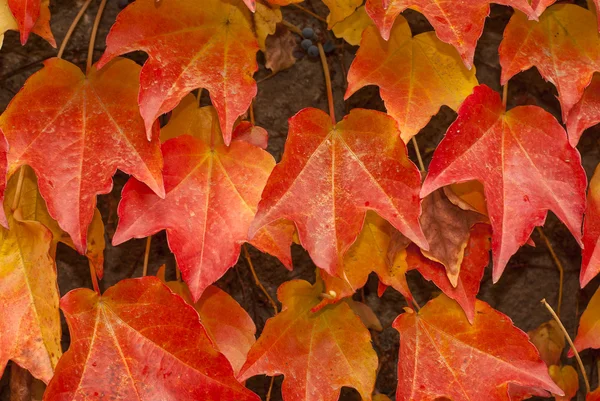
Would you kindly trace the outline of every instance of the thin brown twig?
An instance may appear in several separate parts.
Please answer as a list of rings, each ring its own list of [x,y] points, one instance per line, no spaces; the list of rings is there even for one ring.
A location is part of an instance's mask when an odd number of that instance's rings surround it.
[[[578,352],[574,345],[572,340],[557,314],[547,302],[543,298],[542,303],[550,313],[561,329],[574,353],[583,377],[586,388],[586,393],[590,393],[590,386],[586,371],[582,361]]]
[[[24,165],[19,168],[19,174],[15,194],[12,202],[11,209],[13,212],[18,208],[21,196],[21,194],[24,182],[25,169]]]
[[[425,172],[426,171],[421,154],[419,148],[417,141],[415,136],[413,136],[411,140],[414,147],[419,165],[420,170],[421,172]]]
[[[302,35],[302,31],[299,28],[285,20],[282,20],[280,23],[286,27],[289,30],[299,35]]]
[[[502,102],[505,109],[507,105],[508,93],[508,81],[503,87]]]
[[[99,295],[101,295],[100,288],[99,290],[99,285],[96,271],[94,266],[93,263],[88,263],[94,291]]]
[[[148,269],[149,255],[150,253],[152,236],[148,236],[147,238],[145,251],[144,256],[143,269],[142,276],[144,277],[147,275]]]
[[[77,25],[85,12],[89,6],[92,0],[85,0],[87,1],[83,4],[75,18],[71,24],[62,42],[57,54],[57,58],[62,58],[66,47]]]
[[[540,227],[536,227],[538,233],[544,242],[550,253],[552,258],[558,269],[559,273],[559,288],[557,306],[557,315],[560,316],[563,296],[564,278],[564,268],[548,238]]]
[[[333,99],[333,94],[330,73],[325,53],[322,45],[319,41],[318,46],[319,52],[325,77],[327,94],[329,107],[329,113],[331,117],[332,123],[334,126],[337,123],[335,115],[335,111]]]
[[[86,72],[90,70],[92,66],[93,60],[94,46],[97,35],[97,33],[101,19],[103,13],[107,2],[107,0],[102,0],[99,6],[94,23],[92,31],[88,48],[88,51],[86,67]]]
[[[249,109],[249,113],[250,121],[253,126],[255,125],[255,121],[254,108],[253,106],[254,102],[251,102]]]
[[[297,4],[293,4],[293,6],[304,12],[309,15],[325,23],[327,23],[327,21],[326,19],[311,11]]]
[[[251,259],[249,253],[245,244],[242,247],[244,255],[250,270],[252,274],[256,284],[261,290],[267,298],[269,302],[272,306],[276,315],[278,312],[277,305],[265,288],[258,277],[255,270]]]
[[[270,401],[272,391],[274,383],[275,377],[276,376],[272,376],[271,379],[267,395],[266,396],[266,401]]]

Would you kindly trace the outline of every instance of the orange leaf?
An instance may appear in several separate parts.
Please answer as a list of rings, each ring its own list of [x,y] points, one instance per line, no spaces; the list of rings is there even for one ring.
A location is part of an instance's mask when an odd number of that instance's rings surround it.
[[[485,20],[490,11],[490,2],[509,6],[527,13],[533,18],[535,14],[526,0],[458,0],[450,1],[428,0],[367,0],[367,11],[380,30],[382,35],[386,40],[390,38],[390,33],[396,17],[406,9],[411,8],[424,14],[435,30],[438,37],[441,41],[453,45],[459,52],[465,64],[469,69],[472,67],[476,44],[483,31]]]
[[[582,241],[584,245],[582,252],[582,264],[580,274],[580,282],[581,288],[585,287],[600,271],[600,248],[599,244],[600,238],[600,166],[597,166],[589,185],[583,231],[583,236]]]
[[[581,98],[586,87],[590,84],[594,71],[600,71],[600,42],[596,20],[593,13],[579,6],[567,4],[560,4],[551,7],[541,16],[539,22],[528,21],[526,15],[516,11],[504,31],[504,38],[499,49],[502,72],[501,81],[504,86],[515,74],[535,66],[543,77],[556,86],[562,108],[563,121],[567,122],[570,111]]]
[[[120,220],[113,241],[114,246],[133,238],[144,238],[165,228],[170,248],[174,253],[183,278],[190,288],[194,300],[198,300],[205,288],[216,281],[237,262],[242,244],[248,240],[248,229],[254,217],[260,196],[267,179],[275,164],[274,159],[265,151],[243,140],[234,140],[229,147],[224,144],[218,123],[209,117],[212,110],[205,108],[198,108],[195,101],[190,109],[186,101],[174,113],[169,123],[163,131],[166,137],[172,137],[162,147],[165,163],[164,169],[166,196],[163,200],[135,178],[130,179],[123,190],[118,212]],[[271,233],[274,239],[279,240],[278,233]],[[288,245],[288,253],[291,240],[290,234]]]
[[[574,341],[575,348],[580,352],[583,350],[590,348],[596,349],[600,348],[600,289],[598,289],[591,299],[582,315],[581,314],[577,335]],[[573,356],[573,351],[569,350],[569,356]]]
[[[118,55],[140,50],[148,53],[149,58],[142,68],[139,98],[140,109],[149,137],[155,120],[162,114],[170,111],[192,90],[199,87],[208,89],[213,104],[217,110],[225,144],[229,145],[234,124],[237,118],[246,112],[257,92],[257,86],[252,76],[257,69],[256,56],[258,43],[252,28],[252,17],[250,11],[239,1],[203,0],[201,8],[196,0],[164,1],[157,6],[155,0],[137,0],[120,13],[107,38],[107,49],[98,64],[99,68]]]
[[[93,217],[97,194],[109,193],[112,188],[112,175],[119,169],[140,179],[157,193],[164,197],[162,171],[162,159],[158,137],[158,125],[155,126],[155,136],[149,143],[144,134],[143,121],[138,117],[137,96],[140,68],[132,61],[124,59],[116,60],[100,72],[93,67],[86,78],[77,66],[61,59],[53,58],[45,62],[45,67],[27,80],[22,90],[16,95],[0,118],[0,128],[4,131],[10,147],[8,156],[9,174],[13,174],[18,167],[27,164],[33,168],[38,178],[39,191],[46,201],[49,213],[72,238],[75,248],[83,255],[86,251],[88,228]]]
[[[442,294],[427,304],[417,313],[410,309],[396,319],[393,325],[400,333],[400,351],[399,355],[397,401],[432,400],[441,397],[448,397],[454,401],[483,400],[493,401],[510,400],[507,390],[499,391],[509,383],[546,390],[560,395],[563,391],[554,384],[548,374],[546,366],[540,359],[536,349],[529,341],[526,334],[514,326],[509,318],[481,301],[477,301],[475,319],[471,326],[459,305]]]
[[[257,215],[250,228],[250,236],[254,235],[261,227],[283,218],[295,222],[300,241],[317,266],[334,276],[342,270],[341,259],[360,233],[367,210],[373,210],[414,241],[426,248],[426,242],[419,226],[420,201],[418,194],[420,183],[420,175],[416,167],[408,158],[394,120],[382,113],[370,110],[355,109],[339,123],[333,127],[330,117],[321,110],[305,109],[289,120],[289,133],[282,161],[274,169],[263,192]]]
[[[588,393],[586,397],[586,401],[600,401],[600,388],[599,388],[594,391],[590,393]]]
[[[531,1],[532,7],[538,16],[540,16],[546,9],[548,7],[555,3],[558,0],[533,0]],[[600,0],[587,0],[588,8],[592,7],[592,3],[596,8],[600,8]],[[599,20],[599,25],[600,23],[600,18]]]
[[[569,145],[565,131],[552,115],[537,106],[522,106],[506,111],[499,94],[484,85],[475,88],[474,94],[467,98],[459,110],[457,120],[452,124],[435,152],[421,193],[423,197],[444,186],[455,183],[477,180],[484,184],[489,216],[493,231],[492,244],[494,266],[493,279],[496,283],[502,274],[510,257],[529,239],[534,227],[544,223],[548,210],[552,210],[567,226],[577,241],[581,243],[581,229],[585,200],[586,178],[578,151]]]
[[[294,280],[284,283],[278,290],[278,297],[283,305],[282,312],[268,320],[260,337],[248,354],[248,359],[238,378],[244,380],[258,374],[276,375],[283,374],[285,378],[282,387],[283,398],[287,401],[338,401],[342,385],[355,388],[365,400],[369,400],[374,387],[377,367],[377,356],[371,345],[371,335],[346,302],[342,302],[327,306],[315,313],[310,310],[320,302],[319,297],[323,289],[321,284],[314,285],[302,280]]]
[[[363,34],[359,49],[348,73],[348,87],[345,95],[346,99],[362,87],[369,85],[376,85],[380,87],[380,93],[389,114],[398,122],[402,139],[406,143],[422,129],[439,110],[442,105],[446,105],[453,109],[457,109],[465,98],[472,93],[472,89],[478,84],[474,69],[468,71],[464,66],[456,50],[437,39],[434,32],[427,32],[413,37],[407,21],[400,15],[393,27],[389,41],[382,39],[376,27],[368,27]]]
[[[531,342],[535,345],[539,352],[542,360],[549,366],[558,364],[560,362],[561,356],[566,344],[565,336],[562,332],[560,327],[554,319],[544,323],[534,330],[527,332]]]
[[[549,374],[556,384],[562,389],[565,394],[564,396],[558,395],[554,395],[556,401],[569,401],[576,396],[579,389],[579,377],[577,372],[571,365],[559,366],[553,365],[549,367]]]
[[[49,25],[50,19],[49,0],[0,0],[0,48],[2,45],[4,33],[8,30],[19,30],[22,44],[26,42],[31,31],[48,41],[54,48],[57,46]]]
[[[211,341],[202,326],[195,310],[173,293],[154,276],[122,281],[110,288],[101,296],[88,289],[77,289],[64,296],[61,301],[61,308],[68,322],[71,338],[71,346],[61,359],[45,394],[44,401],[91,399],[150,400],[164,399],[190,400],[246,400],[259,401],[259,397],[238,383],[226,358],[213,348]]]
[[[487,206],[484,191],[484,186],[478,181],[468,181],[462,183],[454,184],[444,187],[444,192],[450,201],[457,206],[464,210],[469,210],[477,212],[485,216],[488,216]]]

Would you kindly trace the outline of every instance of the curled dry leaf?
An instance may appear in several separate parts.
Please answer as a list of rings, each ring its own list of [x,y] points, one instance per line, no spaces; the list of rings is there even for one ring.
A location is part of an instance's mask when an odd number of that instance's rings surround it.
[[[137,103],[140,67],[131,60],[118,59],[99,72],[93,67],[86,77],[77,66],[61,59],[53,58],[45,61],[44,68],[31,76],[0,118],[0,125],[9,143],[8,163],[10,176],[22,165],[30,165],[37,175],[39,190],[47,205],[49,214],[72,239],[75,247],[82,254],[86,254],[88,230],[94,215],[97,195],[109,193],[112,188],[112,175],[119,169],[138,178],[160,196],[164,196],[162,169],[163,163],[158,135],[158,124],[151,142],[146,139],[143,122],[139,115]]]
[[[423,197],[444,186],[476,179],[484,184],[490,221],[493,229],[492,246],[494,264],[493,279],[496,283],[502,274],[510,257],[528,240],[534,228],[543,224],[548,210],[552,210],[567,226],[577,241],[581,244],[581,230],[585,201],[586,176],[582,166],[579,152],[568,143],[565,131],[553,116],[537,106],[520,106],[506,112],[499,94],[482,84],[465,101],[459,110],[457,120],[452,124],[435,152],[421,193]]]
[[[527,0],[455,0],[450,2],[434,0],[367,0],[367,11],[380,30],[382,35],[386,40],[390,38],[392,27],[398,15],[409,7],[424,14],[435,30],[438,37],[441,41],[453,45],[459,52],[467,68],[472,68],[476,44],[483,31],[485,20],[490,11],[490,3],[495,3],[510,6],[527,14],[532,18],[536,17]]]
[[[597,166],[589,185],[583,231],[583,236],[582,240],[584,247],[582,251],[582,264],[580,274],[580,282],[581,288],[585,287],[590,281],[600,273],[600,248],[599,244],[600,238],[600,167]]]
[[[590,348],[596,349],[600,348],[600,289],[598,289],[591,299],[582,315],[581,314],[577,335],[574,341],[575,348],[580,352],[583,350]],[[569,349],[569,356],[573,356],[573,351]]]
[[[455,401],[481,400],[500,401],[509,401],[508,384],[516,384],[523,387],[532,387],[558,394],[564,393],[549,377],[546,366],[540,359],[536,349],[528,340],[527,335],[516,327],[508,317],[481,301],[477,301],[474,322],[470,324],[459,305],[444,295],[440,295],[422,308],[418,313],[410,309],[396,319],[393,325],[400,334],[400,346],[397,397],[398,401],[421,401],[447,397]]]
[[[542,360],[549,366],[559,364],[563,350],[564,350],[566,343],[565,337],[558,323],[554,320],[547,321],[534,330],[528,332],[529,339],[537,348]]]
[[[169,245],[175,256],[184,280],[188,285],[195,301],[199,299],[204,289],[216,281],[237,262],[242,244],[248,240],[248,229],[254,217],[260,196],[267,179],[275,164],[273,157],[262,149],[242,140],[233,140],[230,147],[224,144],[219,126],[211,115],[211,109],[199,108],[192,98],[182,104],[163,131],[165,136],[172,138],[163,144],[162,148],[165,161],[164,171],[166,195],[164,200],[154,194],[144,185],[134,178],[129,180],[123,190],[118,212],[120,220],[112,243],[118,245],[132,238],[143,238],[165,229]],[[194,136],[184,135],[191,132]]]
[[[549,367],[549,374],[554,381],[563,391],[565,395],[559,395],[553,394],[555,401],[569,401],[577,395],[579,388],[579,377],[577,371],[572,366],[568,365],[561,366],[553,365]]]
[[[327,306],[314,313],[310,311],[320,302],[320,296],[324,289],[321,284],[312,285],[304,280],[293,280],[282,284],[278,290],[278,297],[283,306],[282,312],[268,320],[261,335],[248,354],[248,360],[242,369],[238,379],[242,381],[259,374],[266,374],[271,376],[284,374],[282,392],[284,401],[334,401],[338,400],[342,386],[354,387],[365,400],[369,400],[374,387],[377,367],[377,356],[372,347],[370,333],[345,301]]]
[[[136,0],[120,13],[106,40],[107,48],[98,65],[100,69],[118,55],[140,50],[148,53],[149,57],[141,71],[141,87],[139,95],[140,112],[144,120],[149,138],[153,124],[160,115],[170,111],[192,90],[200,87],[208,89],[213,104],[217,110],[225,144],[229,145],[234,124],[238,117],[245,113],[257,92],[257,86],[252,76],[257,69],[256,54],[258,43],[254,33],[251,12],[239,1],[203,0],[201,8],[196,0],[164,1],[157,6],[154,0]]]
[[[345,41],[354,46],[359,46],[363,33],[367,27],[373,25],[373,21],[366,12],[365,6],[361,6],[351,15],[342,21],[333,26],[332,30],[336,37],[345,39]]]
[[[61,327],[59,311],[59,295],[55,262],[49,255],[52,238],[52,233],[37,221],[23,221],[18,209],[14,216],[9,215],[10,230],[0,228],[0,329],[0,376],[4,372],[7,362],[11,360],[31,372],[33,376],[48,383],[53,376],[55,367],[62,353],[61,344]]]
[[[563,121],[567,122],[571,110],[581,98],[595,71],[600,71],[600,41],[596,19],[592,12],[573,4],[560,4],[551,7],[541,15],[539,22],[527,20],[527,16],[519,12],[515,12],[505,29],[504,37],[499,49],[500,61],[502,68],[501,82],[504,86],[515,74],[535,66],[543,77],[556,86],[561,104]],[[572,139],[572,144],[577,142]]]
[[[290,68],[296,63],[296,57],[292,54],[297,46],[296,38],[288,29],[279,25],[275,33],[266,39],[266,46],[265,55],[266,61],[265,66],[274,73]]]
[[[62,298],[61,307],[68,324],[72,341],[69,349],[60,360],[56,372],[45,393],[44,401],[97,399],[101,393],[104,398],[137,401],[162,400],[166,399],[215,401],[222,400],[259,401],[259,397],[244,387],[235,379],[232,368],[225,357],[216,350],[201,324],[196,311],[173,293],[156,277],[145,277],[140,279],[130,279],[122,281],[110,288],[101,296],[88,289],[73,290]]]
[[[360,233],[367,210],[373,210],[412,240],[427,249],[426,242],[419,226],[420,202],[418,192],[420,185],[420,173],[408,157],[394,120],[382,113],[370,110],[354,109],[340,122],[334,126],[329,115],[320,110],[311,108],[303,110],[289,120],[289,133],[282,160],[274,169],[263,192],[257,215],[250,228],[250,236],[254,235],[261,227],[280,219],[292,220],[296,225],[300,242],[309,253],[316,265],[332,275],[340,274],[343,268],[342,258]]]
[[[439,110],[442,104],[456,110],[478,84],[474,68],[470,71],[466,69],[455,49],[439,40],[433,32],[426,32],[413,37],[407,21],[400,15],[391,31],[389,40],[383,40],[376,27],[372,26],[366,29],[362,38],[360,47],[348,73],[348,87],[345,95],[346,99],[362,87],[369,85],[376,85],[380,87],[380,93],[389,114],[398,122],[402,138],[406,143],[422,129]]]

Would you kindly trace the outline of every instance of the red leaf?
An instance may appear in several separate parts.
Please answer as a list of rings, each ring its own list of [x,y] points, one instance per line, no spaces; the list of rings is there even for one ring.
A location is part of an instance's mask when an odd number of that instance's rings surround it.
[[[20,40],[23,45],[27,42],[29,35],[36,23],[40,15],[41,0],[8,0],[9,6],[13,15],[17,21],[20,33]]]
[[[583,238],[582,240],[584,247],[582,251],[582,263],[580,275],[580,282],[581,288],[585,287],[590,281],[600,273],[600,248],[598,244],[600,240],[600,168],[597,166],[590,183],[588,191],[587,204],[583,229]]]
[[[44,395],[44,401],[59,401],[89,399],[140,400],[149,401],[170,399],[185,400],[246,400],[259,401],[259,397],[238,383],[226,358],[215,349],[200,322],[195,310],[172,292],[154,276],[145,278],[124,280],[109,289],[101,296],[88,289],[77,289],[64,296],[61,301],[61,308],[67,320],[71,336],[71,346],[58,363],[55,374]]]
[[[229,145],[235,120],[248,109],[257,91],[257,86],[251,75],[257,70],[256,55],[258,44],[252,28],[251,14],[240,1],[224,3],[220,0],[203,0],[200,7],[197,0],[166,1],[157,6],[154,0],[137,0],[120,13],[107,38],[106,52],[98,63],[99,68],[118,55],[140,50],[144,51],[150,55],[141,72],[141,87],[139,95],[140,110],[149,136],[154,121],[162,114],[171,111],[192,89],[205,88],[210,92],[212,103],[217,109],[225,143]]]
[[[524,14],[517,12],[513,15],[504,32],[504,38],[499,48],[500,62],[502,69],[501,82],[503,86],[515,75],[534,66],[538,69],[542,77],[556,86],[561,104],[563,121],[567,122],[570,110],[581,98],[586,87],[590,84],[594,71],[600,71],[600,42],[597,25],[593,13],[581,7],[570,4],[560,4],[549,8],[540,18],[540,22],[528,21]]]
[[[8,144],[4,134],[0,127],[0,204],[4,204],[4,199],[5,191],[7,183],[7,163]],[[6,228],[9,228],[7,218],[4,209],[0,207],[0,225]]]
[[[474,94],[467,98],[459,110],[457,119],[451,126],[435,152],[421,194],[422,198],[442,186],[476,179],[484,184],[490,220],[493,229],[492,246],[494,265],[493,277],[495,282],[499,279],[509,259],[529,238],[534,228],[544,223],[548,210],[552,210],[567,226],[577,241],[581,244],[581,227],[585,201],[586,178],[578,151],[569,145],[565,131],[551,114],[536,106],[521,106],[506,112],[499,95],[485,85],[476,88]]]
[[[4,131],[10,147],[8,155],[9,176],[21,165],[29,164],[37,174],[40,193],[47,203],[49,213],[71,237],[77,250],[85,254],[88,227],[93,217],[97,194],[109,193],[112,188],[112,176],[117,169],[137,177],[151,187],[158,195],[164,196],[162,172],[162,161],[157,124],[151,142],[146,141],[143,122],[139,115],[136,99],[138,89],[140,67],[132,61],[124,59],[117,60],[99,72],[93,67],[86,78],[78,67],[64,60],[53,58],[45,62],[45,68],[31,76],[0,118],[0,128]]]
[[[535,347],[529,342],[526,334],[513,325],[507,316],[493,309],[485,302],[477,301],[473,326],[469,323],[457,303],[442,295],[427,304],[417,313],[410,309],[396,319],[393,325],[400,333],[400,344],[397,397],[398,401],[422,401],[446,397],[456,401],[484,400],[489,401],[511,400],[506,387],[511,384],[548,390],[556,394],[564,394],[553,382]]]
[[[567,124],[567,128],[570,143],[575,147],[579,141],[584,131],[588,128],[600,123],[600,74],[594,74],[591,84],[586,88],[582,97],[578,103],[571,109]]]
[[[414,241],[425,247],[426,242],[419,226],[420,201],[417,193],[420,186],[420,175],[416,167],[408,158],[396,124],[392,118],[382,113],[370,110],[355,109],[334,127],[329,116],[319,109],[304,109],[289,120],[289,133],[282,161],[274,169],[263,192],[257,215],[250,228],[251,237],[261,227],[282,218],[295,222],[301,243],[308,251],[315,264],[335,276],[342,268],[341,258],[356,239],[362,227],[367,210],[373,210]]]
[[[260,337],[249,352],[247,361],[237,379],[244,380],[257,374],[278,375],[286,375],[282,386],[283,400],[288,401],[334,401],[338,400],[342,386],[355,387],[365,400],[369,400],[374,387],[377,365],[377,356],[371,345],[371,337],[369,332],[347,303],[343,302],[327,306],[315,313],[310,310],[319,303],[323,286],[319,284],[314,285],[302,280],[294,280],[282,284],[278,290],[278,297],[284,306],[282,312],[268,320]]]
[[[590,393],[588,393],[586,397],[586,401],[600,401],[600,388],[599,388],[594,391]]]
[[[495,3],[513,7],[526,13],[532,17],[536,16],[526,0],[456,0],[449,2],[441,2],[437,0],[367,0],[367,11],[380,30],[383,37],[389,39],[392,27],[397,16],[408,8],[412,8],[424,14],[435,30],[438,37],[441,41],[453,45],[459,52],[466,66],[471,69],[477,42],[483,31],[485,20],[490,11],[490,3]],[[388,7],[383,6],[389,2]]]

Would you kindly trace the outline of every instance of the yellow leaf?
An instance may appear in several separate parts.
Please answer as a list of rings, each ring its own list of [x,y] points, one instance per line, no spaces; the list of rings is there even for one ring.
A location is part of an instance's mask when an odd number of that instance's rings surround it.
[[[329,9],[330,13],[327,18],[328,29],[332,29],[336,24],[342,21],[354,13],[357,8],[363,4],[363,0],[322,0]]]
[[[570,401],[574,397],[575,397],[579,389],[579,379],[577,371],[572,366],[568,365],[562,366],[553,365],[549,367],[549,374],[556,384],[562,389],[565,394],[564,396],[560,396],[553,394],[556,401]]]
[[[282,21],[282,14],[278,6],[272,6],[261,3],[259,0],[256,4],[256,12],[253,14],[255,30],[259,46],[262,51],[266,51],[266,37],[275,33],[277,24]]]
[[[488,216],[487,206],[483,186],[479,181],[470,181],[462,183],[454,184],[444,187],[444,191],[449,200],[454,204],[464,210],[469,210],[477,212],[486,216]]]
[[[365,6],[361,6],[351,15],[334,26],[332,30],[336,37],[342,38],[355,47],[359,45],[364,30],[369,26],[374,24],[372,20],[366,12]]]

